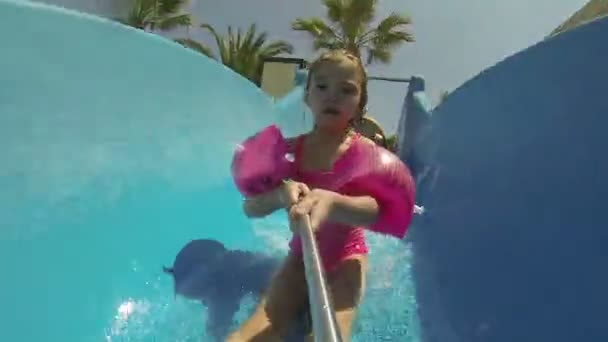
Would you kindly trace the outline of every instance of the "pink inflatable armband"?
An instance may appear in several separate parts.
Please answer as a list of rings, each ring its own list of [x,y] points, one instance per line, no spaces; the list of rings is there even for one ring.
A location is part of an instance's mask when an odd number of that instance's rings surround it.
[[[234,182],[241,193],[246,196],[251,196],[260,194],[268,191],[278,186],[285,178],[289,177],[291,170],[291,162],[286,158],[289,148],[287,141],[283,136],[278,127],[273,125],[265,128],[253,136],[245,140],[237,149],[233,157],[231,169]]]
[[[377,232],[403,238],[410,224],[414,214],[415,198],[415,183],[407,166],[394,154],[383,148],[376,145],[362,141],[358,141],[345,156],[347,158],[341,182],[341,193],[352,196],[371,196],[378,202],[380,211],[378,220],[368,228]]]
[[[415,196],[415,183],[408,168],[396,155],[372,143],[357,139],[341,158],[340,165],[334,172],[307,175],[314,178],[319,177],[314,183],[329,190],[352,196],[371,196],[378,202],[380,211],[378,220],[368,228],[377,232],[403,238],[410,224],[414,214]],[[243,142],[236,151],[232,163],[232,176],[239,191],[246,196],[258,195],[273,189],[292,174],[293,164],[287,157],[289,145],[277,127],[273,125],[266,128]]]

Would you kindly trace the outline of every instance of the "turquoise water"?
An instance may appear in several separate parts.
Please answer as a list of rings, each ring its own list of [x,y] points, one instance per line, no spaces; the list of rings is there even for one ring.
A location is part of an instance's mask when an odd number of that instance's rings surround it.
[[[45,6],[0,0],[0,39],[5,47],[0,56],[0,155],[3,162],[0,172],[0,256],[2,275],[0,282],[0,341],[193,341],[208,340],[203,329],[206,312],[202,305],[173,296],[172,281],[161,272],[161,266],[171,263],[178,250],[192,238],[215,238],[232,248],[261,251],[284,256],[289,236],[285,218],[280,214],[261,220],[247,220],[240,210],[241,200],[229,177],[229,163],[235,144],[267,124],[278,123],[291,135],[310,126],[297,92],[277,104],[248,82],[220,65],[161,38],[97,18]],[[413,287],[409,266],[411,255],[408,243],[370,235],[371,265],[367,294],[355,331],[357,341],[387,340],[416,341],[418,335]],[[236,321],[242,321],[253,302],[245,297]]]

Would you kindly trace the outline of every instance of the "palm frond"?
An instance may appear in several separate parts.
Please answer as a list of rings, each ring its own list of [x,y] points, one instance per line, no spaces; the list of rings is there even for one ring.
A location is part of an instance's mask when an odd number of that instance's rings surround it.
[[[313,46],[315,50],[335,50],[342,49],[344,48],[344,44],[335,40],[316,39],[313,43]]]
[[[405,42],[413,42],[414,40],[412,35],[406,32],[402,32],[396,31],[398,32],[390,32],[386,34],[377,34],[372,41],[372,45],[376,46],[380,46],[384,47],[391,48],[398,46]]]
[[[376,29],[381,32],[387,32],[401,28],[401,29],[405,29],[405,25],[406,26],[412,25],[412,21],[410,17],[393,12],[379,23]]]
[[[190,14],[180,13],[187,0],[134,0],[130,9],[125,19],[119,21],[125,24],[144,30],[152,30],[156,29],[167,30],[182,26],[190,26],[192,20]]]
[[[335,38],[339,36],[337,32],[320,18],[313,18],[305,19],[297,18],[292,24],[292,29],[298,31],[303,31],[307,32],[316,38],[323,37],[333,37]]]
[[[368,48],[367,59],[367,65],[371,64],[376,61],[379,61],[383,63],[390,63],[392,58],[392,55],[390,50],[385,48],[379,47],[371,47],[373,48]]]
[[[342,24],[343,34],[347,39],[348,41],[355,42],[358,36],[364,33],[367,28],[375,17],[375,11],[377,3],[377,0],[350,0],[345,10]]]
[[[257,27],[255,24],[251,24],[244,36],[239,47],[239,59],[241,62],[248,75],[253,76],[257,71],[257,67],[259,64],[260,52],[267,39],[267,33],[263,32],[258,35],[257,32]]]
[[[409,17],[394,13],[385,18],[375,27],[371,27],[375,17],[378,0],[321,0],[327,11],[328,22],[318,18],[298,18],[292,22],[292,30],[307,32],[313,39],[313,46],[315,50],[328,49],[346,49],[360,56],[362,51],[367,51],[368,63],[375,61],[389,62],[394,48],[404,43],[414,41],[414,35],[407,29],[412,22]]]
[[[202,44],[201,43],[189,38],[181,38],[173,40],[185,47],[192,49],[205,55],[211,58],[215,59],[214,53],[213,53],[212,49]]]
[[[155,0],[135,0],[126,17],[123,21],[125,24],[136,28],[144,30],[149,27],[156,17],[155,6],[154,8]]]
[[[228,51],[226,64],[232,66],[236,66],[235,63],[235,57],[236,51],[235,42],[235,38],[232,31],[232,27],[228,25],[227,31],[228,33],[226,37],[225,35],[225,40],[227,40],[227,51]]]
[[[376,28],[368,31],[359,38],[358,45],[365,46],[371,43],[378,43],[386,40],[393,41],[395,40],[403,42],[414,42],[415,40],[414,35],[408,31],[407,26],[411,25],[411,21],[408,17],[393,13],[381,21]]]
[[[344,40],[340,34],[333,28],[323,21],[322,19],[318,18],[301,19],[299,18],[292,23],[292,27],[294,30],[308,32],[313,38],[313,46],[315,50],[324,49],[330,49],[345,48]]]
[[[164,15],[174,15],[180,13],[183,9],[189,2],[188,0],[155,0],[159,2],[159,11],[158,9],[159,14]]]
[[[180,27],[187,27],[191,26],[192,22],[191,15],[187,14],[178,15],[166,17],[161,17],[156,20],[156,28],[163,30],[169,30]]]
[[[246,32],[238,28],[228,27],[226,35],[222,36],[212,27],[208,24],[202,24],[201,27],[211,33],[214,37],[218,46],[222,63],[236,72],[249,79],[254,82],[259,77],[258,73],[260,64],[264,57],[293,52],[293,46],[285,41],[275,41],[268,43],[267,38],[268,36],[266,32],[258,32],[255,24],[250,25]]]
[[[228,63],[230,58],[230,54],[229,47],[226,43],[226,40],[220,35],[217,32],[210,24],[204,23],[199,26],[211,33],[215,40],[219,51],[220,59],[224,64]]]
[[[253,25],[252,25],[248,33],[248,34],[251,38],[252,41],[255,37],[255,39],[251,45],[252,50],[255,51],[259,51],[266,42],[268,38],[268,34],[265,32],[263,32],[256,36],[255,26]]]
[[[323,4],[327,10],[327,16],[329,20],[337,24],[341,24],[343,19],[345,10],[344,9],[344,1],[340,0],[323,0]]]
[[[271,43],[266,45],[262,49],[258,50],[260,55],[262,55],[265,57],[271,57],[276,56],[282,54],[292,54],[294,50],[292,45],[284,41],[275,41]]]

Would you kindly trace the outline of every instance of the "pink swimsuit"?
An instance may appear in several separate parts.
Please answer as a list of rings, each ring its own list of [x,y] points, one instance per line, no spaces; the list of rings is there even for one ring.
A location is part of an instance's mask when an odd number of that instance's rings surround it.
[[[283,137],[277,126],[269,126],[246,140],[235,152],[231,167],[234,181],[240,192],[246,196],[251,196],[265,192],[279,185],[284,179],[289,178],[305,183],[310,187],[324,189],[350,196],[372,196],[379,205],[378,219],[367,228],[372,231],[402,239],[405,235],[412,219],[415,200],[415,184],[407,167],[395,154],[364,140],[357,134],[346,151],[339,157],[330,171],[307,171],[301,165],[304,136],[300,136],[291,144]],[[325,223],[317,233],[318,246],[325,269],[330,273],[342,261],[355,255],[367,254],[368,250],[365,240],[365,233],[362,227],[350,227],[333,223]],[[299,236],[294,235],[290,245],[291,253],[301,257],[302,248]],[[294,162],[285,157],[290,151],[294,153]]]
[[[368,250],[365,239],[364,227],[352,227],[331,223],[326,223],[317,233],[317,242],[321,258],[326,271],[331,272],[341,262],[355,255],[367,254]],[[303,136],[299,136],[295,141],[294,152],[295,162],[294,160],[293,180],[300,182],[305,183],[311,188],[319,188],[344,193],[349,190],[344,187],[337,189],[333,188],[337,174],[343,166],[342,163],[346,160],[345,156],[349,153],[354,145],[363,142],[358,141],[360,136],[357,134],[346,151],[341,155],[335,163],[331,171],[306,171],[301,167],[301,163],[303,150]],[[298,256],[302,257],[302,249],[301,240],[295,233],[290,243],[291,252]]]

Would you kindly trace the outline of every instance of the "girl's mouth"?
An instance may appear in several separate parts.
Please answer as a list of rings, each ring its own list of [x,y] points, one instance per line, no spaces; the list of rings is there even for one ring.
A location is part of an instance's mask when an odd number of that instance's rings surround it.
[[[325,114],[337,116],[340,113],[339,110],[334,107],[329,107],[325,109],[324,109],[323,113]]]

